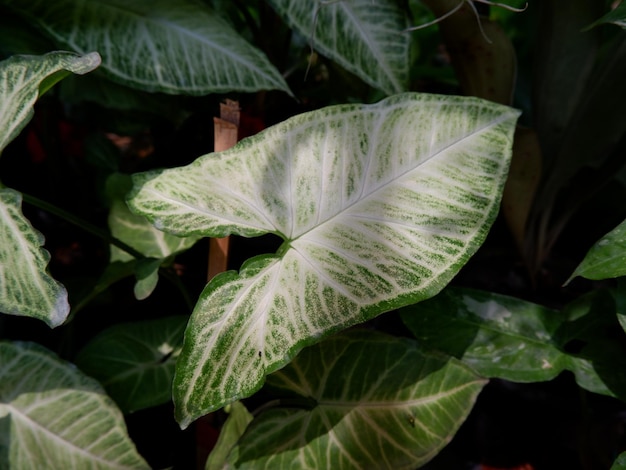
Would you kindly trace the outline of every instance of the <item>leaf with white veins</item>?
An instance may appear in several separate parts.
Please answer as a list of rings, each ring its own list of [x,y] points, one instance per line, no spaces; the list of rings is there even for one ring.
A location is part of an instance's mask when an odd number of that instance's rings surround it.
[[[404,31],[407,26],[406,15],[393,0],[349,0],[325,2],[304,2],[300,0],[269,0],[277,12],[295,29],[310,40],[313,47],[368,83],[390,95],[398,92],[406,91],[409,78],[409,50],[410,36]]]
[[[123,415],[95,380],[84,375],[71,364],[61,360],[49,351],[36,344],[0,342],[0,468],[29,469],[145,469],[150,468],[137,452],[127,433]]]
[[[178,420],[184,428],[196,418],[259,389],[266,375],[285,365],[301,348],[330,333],[364,321],[386,311],[428,298],[440,291],[482,243],[496,215],[509,164],[513,131],[519,112],[481,99],[404,93],[372,105],[340,105],[296,116],[224,151],[202,157],[186,167],[135,175],[135,185],[128,203],[133,210],[148,217],[157,227],[181,235],[223,236],[230,233],[251,236],[274,232],[286,240],[276,255],[264,255],[248,261],[239,273],[227,272],[215,277],[204,289],[192,315],[175,375],[174,394]]]
[[[41,90],[40,86],[45,79],[58,72],[84,74],[96,68],[100,62],[100,56],[96,53],[90,53],[82,56],[69,52],[54,52],[39,56],[14,56],[0,63],[0,153],[11,140],[16,137],[33,116],[33,106],[42,91],[46,91],[50,83]]]
[[[22,196],[19,192],[0,186],[0,312],[9,314],[34,317],[42,320],[52,327],[60,325],[68,315],[70,309],[65,288],[48,274],[46,268],[51,255],[42,248],[44,238],[23,215],[21,210]],[[100,58],[97,52],[81,56],[68,52],[54,52],[40,56],[15,56],[0,63],[0,152],[26,125],[33,115],[33,106],[39,95],[69,73],[84,74],[98,66]]]
[[[237,91],[248,92],[278,88],[289,93],[288,87],[281,75],[262,52],[249,44],[208,6],[193,0],[111,0],[97,1],[84,0],[30,1],[0,0],[5,4],[36,23],[62,47],[77,51],[99,50],[103,58],[102,69],[110,79],[146,91],[158,91],[173,94],[202,95],[212,93]]]
[[[471,410],[477,396],[487,381],[453,358],[430,355],[420,350],[417,342],[370,331],[353,330],[336,336],[303,351],[285,368],[268,377],[268,385],[278,390],[290,405],[267,410],[255,417],[229,457],[230,468],[389,469],[416,469],[432,459],[452,438]],[[303,404],[310,403],[310,407],[295,405],[299,398]]]

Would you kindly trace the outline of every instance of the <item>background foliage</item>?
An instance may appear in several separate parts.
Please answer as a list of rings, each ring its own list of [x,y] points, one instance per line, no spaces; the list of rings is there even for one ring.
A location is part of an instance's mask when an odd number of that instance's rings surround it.
[[[527,463],[534,468],[623,468],[623,401],[626,397],[623,223],[626,216],[626,189],[624,185],[626,40],[624,3],[593,0],[506,2],[525,11],[516,12],[482,2],[435,0],[251,1],[90,1],[26,2],[0,0],[0,68],[0,311],[0,419],[0,467],[15,468],[201,468],[214,446],[206,468],[240,467],[453,468],[480,464],[509,468]],[[221,379],[206,372],[216,361],[189,360],[207,351],[198,326],[208,299],[239,281],[235,271],[222,275],[206,287],[208,245],[200,237],[233,234],[229,268],[251,277],[299,247],[299,234],[269,226],[233,229],[231,223],[182,231],[140,205],[144,181],[161,177],[167,198],[185,188],[200,199],[208,188],[221,198],[224,178],[254,203],[254,167],[239,163],[223,171],[211,157],[191,163],[213,150],[212,120],[224,98],[238,99],[241,107],[240,138],[279,124],[224,155],[248,154],[276,144],[275,134],[308,136],[302,158],[302,182],[315,175],[315,146],[323,148],[308,120],[339,142],[378,140],[373,129],[345,118],[349,113],[367,113],[405,102],[408,112],[386,122],[382,147],[419,146],[425,136],[437,144],[434,130],[415,130],[426,119],[409,105],[433,96],[446,106],[471,106],[509,117],[506,125],[490,134],[503,167],[510,165],[505,188],[503,170],[487,187],[493,192],[469,248],[425,296],[393,286],[359,321],[359,328],[338,331],[358,321],[329,323],[281,354],[253,385],[183,416],[177,402],[176,421],[171,392],[187,388],[184,371],[193,370],[217,389]],[[459,189],[455,174],[450,185],[433,186],[421,196],[448,198],[448,209],[478,204]],[[433,227],[462,233],[462,220],[433,203]],[[245,206],[225,197],[216,218]],[[454,111],[440,110],[427,113],[454,127]],[[344,268],[357,242],[348,250],[333,246]],[[410,244],[394,232],[386,238],[410,252]],[[522,110],[510,149],[515,113],[504,105]],[[406,205],[400,219],[423,206]],[[333,114],[350,125],[331,127]],[[444,261],[455,245],[440,245]],[[469,95],[490,101],[458,99],[447,95]],[[452,173],[443,171],[432,178],[444,182]],[[353,103],[374,103],[391,96],[372,109]],[[163,201],[150,195],[146,201],[158,207]],[[336,277],[331,286],[350,289]],[[454,11],[436,25],[423,26]],[[470,126],[465,135],[483,135]],[[297,201],[305,190],[283,200]],[[351,279],[369,279],[364,270]],[[362,132],[355,139],[344,128]],[[271,219],[275,209],[260,212]],[[408,91],[438,95],[404,95]],[[397,274],[382,279],[393,284]]]

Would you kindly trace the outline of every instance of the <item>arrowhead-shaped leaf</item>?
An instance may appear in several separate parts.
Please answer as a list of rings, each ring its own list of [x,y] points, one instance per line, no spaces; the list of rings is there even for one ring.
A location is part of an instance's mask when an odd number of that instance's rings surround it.
[[[113,80],[147,91],[158,91],[174,94],[180,93],[198,95],[213,93],[239,91],[248,92],[269,89],[289,90],[283,78],[262,53],[247,42],[223,20],[203,3],[192,0],[111,0],[94,2],[89,0],[23,1],[1,0],[36,23],[62,47],[79,52],[95,50],[103,55],[102,70]]]
[[[404,31],[407,26],[406,15],[393,0],[362,0],[319,2],[314,3],[298,0],[269,0],[277,12],[295,29],[310,40],[313,47],[362,79],[367,83],[390,95],[398,92],[406,91],[409,79],[409,50],[410,36]]]
[[[72,469],[86,468],[99,469],[144,469],[149,467],[137,452],[127,433],[122,414],[96,381],[82,374],[72,365],[61,360],[37,344],[1,342],[0,347],[0,468],[31,469],[57,468]]]
[[[118,324],[103,331],[82,349],[76,359],[76,363],[84,372],[100,381],[110,395],[124,412],[131,412],[171,401],[171,386],[174,373],[174,365],[182,346],[183,333],[187,322],[187,316],[175,316],[148,321]]]
[[[268,386],[279,389],[286,397],[300,397],[303,403],[312,402],[311,408],[278,408],[261,413],[250,425],[228,460],[233,468],[373,468],[414,469],[428,462],[454,435],[472,408],[476,398],[486,381],[451,357],[425,355],[414,341],[392,337],[375,332],[354,330],[348,334],[341,334],[301,352],[287,367],[268,377]]]
[[[283,366],[304,346],[329,333],[366,320],[380,313],[433,296],[452,278],[483,241],[496,214],[507,172],[517,111],[479,99],[403,93],[373,105],[342,105],[296,116],[224,152],[201,157],[187,167],[136,175],[136,186],[129,201],[131,208],[149,218],[158,227],[182,235],[223,236],[230,233],[251,236],[272,232],[286,240],[276,255],[260,256],[243,265],[240,274],[230,272],[217,276],[204,290],[190,320],[175,379],[175,399],[179,421],[184,427],[197,417],[257,390],[267,374]]]

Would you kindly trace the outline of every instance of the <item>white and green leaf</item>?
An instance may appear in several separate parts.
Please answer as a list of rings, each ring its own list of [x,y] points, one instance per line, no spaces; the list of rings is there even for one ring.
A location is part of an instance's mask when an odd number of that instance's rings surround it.
[[[10,141],[14,139],[30,120],[33,115],[33,106],[39,96],[59,80],[70,73],[83,74],[95,69],[100,64],[100,56],[96,53],[87,53],[81,56],[70,52],[54,52],[39,56],[14,56],[0,63],[0,154]],[[46,81],[51,75],[55,78]]]
[[[21,210],[22,196],[19,192],[0,186],[0,312],[9,314],[39,318],[52,327],[58,326],[66,319],[70,309],[65,288],[51,277],[47,271],[50,254],[42,248],[44,238],[23,215]],[[67,52],[55,52],[40,56],[15,56],[0,63],[0,152],[25,126],[32,117],[34,104],[38,97],[55,83],[69,73],[85,74],[98,66],[100,59],[97,53],[81,56]]]
[[[452,358],[422,353],[416,342],[369,331],[355,331],[341,334],[303,351],[286,367],[268,377],[268,385],[282,393],[291,402],[311,403],[309,409],[292,405],[265,411],[253,420],[229,457],[228,462],[232,468],[330,468],[334,469],[375,468],[411,469],[422,466],[431,459],[450,441],[473,407],[476,397],[487,381]]]
[[[428,298],[440,291],[482,243],[496,215],[509,164],[513,131],[518,111],[480,99],[403,93],[373,105],[341,105],[297,116],[244,141],[228,151],[204,156],[186,167],[135,175],[136,186],[128,202],[132,210],[149,218],[159,228],[182,236],[197,235],[209,236],[279,234],[285,241],[276,255],[263,255],[246,262],[239,273],[229,272],[218,276],[204,289],[192,315],[177,368],[174,391],[179,421],[184,427],[199,416],[258,390],[266,375],[285,365],[301,348],[330,333],[374,317],[383,312]]]
[[[124,412],[131,412],[169,402],[172,396],[171,389],[175,363],[181,349],[184,329],[189,318],[185,316],[174,316],[154,320],[119,324],[105,330],[93,339],[81,350],[76,359],[76,364],[87,374],[97,379]]]
[[[178,253],[185,251],[192,246],[199,240],[199,236],[180,237],[158,230],[143,217],[132,214],[123,198],[125,194],[132,186],[130,176],[114,173],[107,179],[107,191],[111,200],[108,221],[109,228],[113,237],[121,241],[147,258],[137,260],[134,266],[135,276],[137,280],[134,290],[135,297],[140,300],[147,298],[152,293],[158,282],[158,273],[160,266]],[[135,260],[132,255],[111,244],[110,251],[111,262],[127,262]]]
[[[193,0],[144,0],[129,2],[121,0],[92,1],[88,0],[30,1],[2,0],[2,2],[32,20],[55,40],[58,46],[80,52],[98,50],[103,56],[102,68],[110,79],[147,91],[159,91],[167,93],[200,95],[234,91],[251,92],[260,90],[277,89],[289,92],[287,84],[263,53],[248,43],[221,18],[204,4]]]
[[[410,36],[405,31],[407,24],[406,14],[401,10],[397,3],[391,0],[349,0],[304,2],[300,0],[269,0],[277,12],[296,30],[308,39],[313,47],[374,87],[383,91],[389,95],[407,90],[409,78],[409,52]]]
[[[70,311],[67,291],[61,284],[51,277],[46,269],[51,255],[41,246],[45,243],[43,235],[32,226],[21,212],[22,196],[18,191],[3,187],[0,191],[0,313],[36,318],[45,322],[51,327],[56,327],[64,322]]]
[[[148,465],[137,452],[127,433],[122,414],[96,381],[84,375],[71,364],[61,360],[50,352],[35,344],[0,342],[0,467],[22,469],[64,468],[69,469],[87,468],[96,469],[148,469]]]
[[[130,246],[146,257],[158,259],[164,259],[186,250],[195,244],[201,238],[197,236],[180,237],[158,230],[143,217],[133,214],[128,208],[125,202],[121,200],[114,200],[109,213],[108,222],[111,233],[114,237]],[[111,261],[130,261],[135,257],[112,245],[111,250]]]

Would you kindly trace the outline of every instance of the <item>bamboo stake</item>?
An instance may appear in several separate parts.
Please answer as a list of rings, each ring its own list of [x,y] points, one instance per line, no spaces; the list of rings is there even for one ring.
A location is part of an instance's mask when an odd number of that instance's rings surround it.
[[[239,106],[237,101],[227,99],[225,103],[220,103],[220,118],[214,117],[214,151],[219,152],[229,149],[237,143],[240,112]],[[210,238],[207,280],[211,280],[216,275],[227,270],[228,260],[228,252],[230,244],[230,237],[222,238]]]

